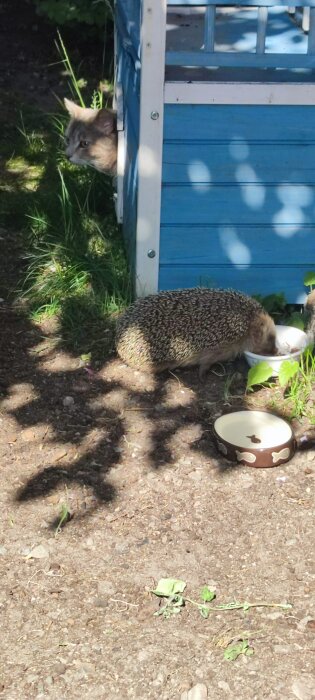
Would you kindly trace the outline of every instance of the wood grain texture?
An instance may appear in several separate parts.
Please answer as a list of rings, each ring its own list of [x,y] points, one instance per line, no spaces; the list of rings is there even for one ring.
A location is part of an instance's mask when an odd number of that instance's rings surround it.
[[[160,265],[159,290],[186,288],[197,286],[232,288],[250,294],[266,294],[274,292],[283,292],[290,303],[302,303],[305,293],[302,280],[305,272],[310,268],[296,265],[279,267],[278,265],[272,266],[253,266],[247,269],[241,270],[236,269],[231,266],[197,266],[191,265],[184,266],[178,265],[173,267]]]

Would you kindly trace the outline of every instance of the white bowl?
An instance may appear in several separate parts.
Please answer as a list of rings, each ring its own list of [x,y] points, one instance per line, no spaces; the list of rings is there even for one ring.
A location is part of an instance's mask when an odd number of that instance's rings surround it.
[[[277,376],[282,362],[285,360],[299,360],[302,353],[309,343],[308,337],[305,332],[297,328],[290,326],[276,325],[276,344],[278,349],[282,354],[278,356],[259,355],[248,351],[244,351],[244,354],[249,365],[252,367],[262,361],[266,361],[270,367],[274,370],[273,376]],[[299,348],[294,352],[290,352],[290,348]]]

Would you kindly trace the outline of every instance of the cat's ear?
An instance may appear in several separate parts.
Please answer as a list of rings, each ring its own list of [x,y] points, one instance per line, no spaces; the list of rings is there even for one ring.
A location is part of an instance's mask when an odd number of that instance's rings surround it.
[[[67,98],[64,98],[64,103],[67,110],[69,114],[72,118],[78,118],[80,112],[82,108],[77,105],[72,101]]]
[[[104,109],[100,109],[98,112],[95,120],[98,126],[102,131],[105,135],[109,135],[117,130],[117,119],[116,112],[110,110]]]
[[[67,110],[71,118],[76,119],[82,121],[89,121],[94,118],[98,111],[90,108],[83,108],[67,98],[64,98],[64,103]]]

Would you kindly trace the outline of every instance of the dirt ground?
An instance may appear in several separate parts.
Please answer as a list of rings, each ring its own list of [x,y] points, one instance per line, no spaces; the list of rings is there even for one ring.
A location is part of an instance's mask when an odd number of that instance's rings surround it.
[[[246,700],[311,700],[315,698],[314,656],[315,648],[314,482],[315,472],[314,442],[285,465],[261,470],[230,465],[216,453],[212,437],[213,418],[234,405],[244,405],[244,363],[234,364],[235,380],[228,392],[226,378],[210,373],[202,385],[195,369],[162,374],[158,379],[133,371],[114,358],[91,370],[77,357],[61,349],[52,324],[37,326],[26,320],[9,301],[9,291],[14,283],[20,246],[19,233],[2,231],[0,374],[1,391],[0,552],[1,661],[0,696],[9,700],[39,699],[180,700],[182,694],[198,683],[206,684],[209,700],[241,699]],[[217,590],[217,605],[235,600],[273,604],[292,603],[292,609],[266,607],[212,612],[207,620],[190,603],[169,619],[153,614],[159,610],[159,600],[149,592],[162,577],[181,578],[187,583],[187,596],[197,599],[204,583]],[[40,48],[36,55],[23,62],[24,80],[11,52],[2,63],[1,81],[5,96],[10,90],[25,91],[25,82],[42,70]],[[11,22],[12,43],[28,56],[38,31],[30,32]],[[229,661],[224,658],[224,646],[240,639],[248,640],[255,654]],[[63,511],[71,518],[58,533],[57,528]],[[45,108],[49,101],[49,85],[45,93]],[[2,16],[8,6],[1,3]]]

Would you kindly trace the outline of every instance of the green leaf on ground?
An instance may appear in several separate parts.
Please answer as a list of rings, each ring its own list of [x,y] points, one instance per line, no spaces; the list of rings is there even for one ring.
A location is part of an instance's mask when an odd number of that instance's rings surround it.
[[[252,647],[250,647],[248,640],[242,640],[235,644],[229,645],[226,649],[224,653],[224,658],[227,660],[232,661],[236,660],[239,656],[243,654],[247,656],[253,655],[254,651]]]
[[[279,382],[281,387],[286,386],[289,382],[297,373],[299,369],[299,362],[290,360],[284,360],[281,364],[279,372]]]
[[[182,581],[183,580],[168,578],[160,579],[158,583],[156,588],[152,591],[155,595],[163,597],[172,597],[177,594],[181,593],[185,590],[186,586],[186,582]]]
[[[206,584],[202,589],[201,592],[201,599],[205,602],[209,602],[216,598],[216,592],[211,590]]]
[[[269,366],[267,361],[262,361],[257,364],[250,369],[248,373],[247,383],[246,390],[255,385],[261,384],[265,382],[273,376],[273,369]]]

